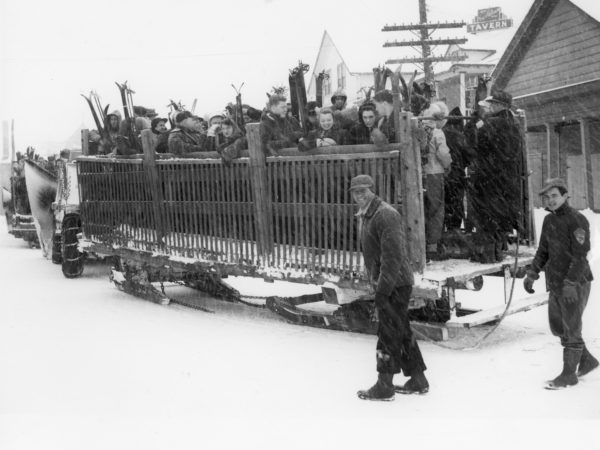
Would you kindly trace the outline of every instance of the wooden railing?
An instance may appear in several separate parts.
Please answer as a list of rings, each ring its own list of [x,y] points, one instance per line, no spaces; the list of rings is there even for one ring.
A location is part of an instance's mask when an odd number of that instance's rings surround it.
[[[410,115],[400,117],[400,142],[378,149],[372,145],[335,147],[303,153],[293,149],[284,149],[279,157],[266,157],[262,154],[257,124],[247,125],[248,156],[233,161],[229,167],[223,165],[217,154],[196,154],[194,158],[178,159],[163,155],[158,159],[143,133],[144,158],[114,158],[82,157],[78,159],[81,210],[83,231],[88,239],[117,247],[125,247],[196,260],[208,260],[275,268],[282,271],[337,275],[346,279],[359,276],[363,268],[356,228],[355,208],[348,190],[351,178],[362,173],[370,174],[375,182],[375,193],[403,213],[409,239],[410,256],[416,271],[422,271],[424,263],[424,235],[420,173],[420,156],[410,128]],[[416,168],[415,175],[406,173]]]

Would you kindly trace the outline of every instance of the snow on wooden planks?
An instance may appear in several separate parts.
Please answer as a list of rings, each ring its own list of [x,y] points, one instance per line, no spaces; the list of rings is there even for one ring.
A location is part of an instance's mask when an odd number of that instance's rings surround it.
[[[447,327],[464,327],[468,328],[487,323],[500,319],[506,308],[505,304],[500,306],[484,310],[471,314],[454,318],[445,323]],[[529,310],[548,303],[548,293],[545,292],[521,299],[514,299],[507,312],[508,315]]]

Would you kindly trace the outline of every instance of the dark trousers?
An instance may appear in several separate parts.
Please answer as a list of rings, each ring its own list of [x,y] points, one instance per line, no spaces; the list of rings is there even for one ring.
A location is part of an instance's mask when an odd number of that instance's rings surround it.
[[[550,291],[548,307],[549,323],[552,334],[556,336],[560,337],[563,347],[578,349],[583,349],[584,343],[582,336],[582,316],[588,301],[591,285],[590,281],[577,286],[577,301],[569,304],[564,301],[561,292],[556,292]]]
[[[376,306],[379,319],[377,350],[377,371],[381,373],[398,373],[403,372],[405,376],[411,376],[414,372],[425,371],[426,367],[418,345],[410,327],[408,315],[408,307],[412,286],[400,286],[394,288],[390,296],[376,296]]]
[[[444,221],[444,173],[439,174],[429,174],[424,177],[424,189],[425,225],[426,243],[429,245],[437,244],[442,236]]]
[[[453,171],[445,179],[444,193],[445,197],[445,213],[444,224],[448,230],[460,229],[463,221],[465,217],[464,198],[466,181],[465,183],[464,171]]]

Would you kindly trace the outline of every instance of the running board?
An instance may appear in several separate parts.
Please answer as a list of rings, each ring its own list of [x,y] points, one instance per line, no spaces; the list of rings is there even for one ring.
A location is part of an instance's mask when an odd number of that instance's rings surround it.
[[[505,313],[506,305],[500,306],[480,311],[475,313],[453,318],[446,322],[445,326],[458,328],[462,327],[469,328],[498,320]],[[529,310],[548,303],[549,292],[545,292],[513,301],[506,314],[508,315]]]

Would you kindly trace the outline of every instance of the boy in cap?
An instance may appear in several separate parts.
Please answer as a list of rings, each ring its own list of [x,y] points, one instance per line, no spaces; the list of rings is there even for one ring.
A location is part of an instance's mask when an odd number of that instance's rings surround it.
[[[413,273],[407,255],[406,238],[400,214],[390,205],[383,201],[373,191],[374,183],[369,175],[358,175],[351,180],[350,190],[354,201],[359,207],[357,215],[359,221],[358,228],[366,271],[375,288],[375,307],[379,320],[376,353],[378,380],[370,389],[358,391],[357,395],[360,399],[387,401],[393,400],[396,392],[404,394],[425,394],[430,387],[424,373],[426,369],[420,350],[411,330],[408,317],[408,306],[414,280]],[[393,386],[393,375],[402,371],[410,378],[403,386]]]
[[[169,131],[166,126],[167,121],[169,120],[162,118],[157,117],[152,119],[151,123],[152,139],[152,143],[157,153],[166,153],[168,150],[168,141]]]
[[[546,276],[546,286],[549,293],[548,313],[551,332],[556,336],[560,337],[563,348],[563,370],[559,376],[547,382],[546,389],[561,389],[578,383],[578,377],[583,376],[600,365],[586,347],[582,337],[582,315],[587,303],[593,278],[586,256],[590,248],[590,233],[588,221],[582,214],[569,206],[567,200],[568,196],[566,183],[560,178],[549,179],[539,194],[545,199],[549,213],[544,219],[538,250],[524,280],[525,291],[533,293],[533,282],[539,278],[539,272],[544,269]]]

